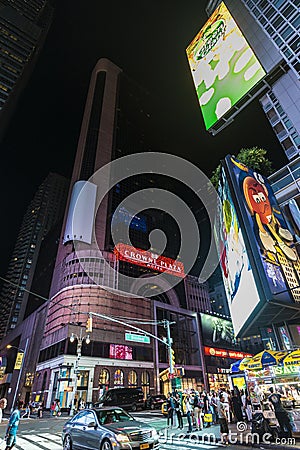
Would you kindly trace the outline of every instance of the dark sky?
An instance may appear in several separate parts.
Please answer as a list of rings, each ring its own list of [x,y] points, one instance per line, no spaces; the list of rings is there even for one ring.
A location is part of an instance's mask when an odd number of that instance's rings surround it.
[[[104,57],[109,58],[154,95],[160,98],[164,118],[158,131],[166,134],[170,143],[170,152],[186,158],[197,165],[209,176],[222,157],[229,153],[236,153],[242,147],[260,146],[266,148],[275,168],[287,162],[283,152],[259,105],[258,100],[246,108],[229,127],[214,137],[205,131],[204,126],[186,56],[185,49],[207,19],[205,12],[206,0],[191,0],[187,3],[167,0],[102,2],[98,0],[65,0],[57,2],[54,19],[44,47],[29,83],[23,94],[1,147],[2,163],[1,185],[2,193],[2,244],[1,275],[5,274],[8,262],[23,215],[37,188],[50,171],[55,171],[70,178],[90,76],[97,59]]]

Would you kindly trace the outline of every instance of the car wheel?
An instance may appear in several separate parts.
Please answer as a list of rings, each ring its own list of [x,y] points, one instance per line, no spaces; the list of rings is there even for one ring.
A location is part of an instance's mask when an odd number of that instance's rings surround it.
[[[63,446],[63,450],[72,450],[72,441],[70,436],[68,435],[66,435],[65,439],[64,437]]]
[[[136,404],[132,404],[131,409],[133,412],[137,411],[137,407]]]
[[[112,450],[112,446],[109,440],[105,439],[102,443],[100,449],[101,450]]]
[[[155,409],[155,405],[152,403],[150,407],[152,411],[153,410]]]

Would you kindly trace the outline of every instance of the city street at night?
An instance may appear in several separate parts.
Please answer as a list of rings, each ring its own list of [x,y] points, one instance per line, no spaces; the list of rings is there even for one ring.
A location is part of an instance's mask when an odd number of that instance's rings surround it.
[[[14,447],[19,450],[62,450],[61,433],[63,425],[67,419],[67,416],[62,416],[58,418],[50,418],[49,413],[45,412],[45,418],[39,419],[35,417],[28,419],[22,419],[17,437],[17,445]],[[190,438],[182,438],[178,437],[179,431],[177,428],[171,429],[166,429],[166,418],[162,417],[161,413],[157,411],[142,411],[132,414],[136,419],[147,423],[155,428],[160,434],[160,450],[175,450],[216,449],[226,447],[217,442],[213,443],[204,442],[203,444],[200,438],[196,433]],[[219,440],[219,426],[215,426],[208,430],[208,434],[216,435]],[[4,421],[0,426],[0,433],[1,439],[3,439],[8,421]],[[234,448],[238,450],[246,447],[235,444],[225,448]],[[0,448],[3,449],[3,441],[0,441]],[[186,431],[186,426],[183,431]]]

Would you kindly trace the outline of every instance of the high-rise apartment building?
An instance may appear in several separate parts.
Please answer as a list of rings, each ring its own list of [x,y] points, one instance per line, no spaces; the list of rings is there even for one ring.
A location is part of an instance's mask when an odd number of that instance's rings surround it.
[[[262,107],[289,161],[300,155],[300,85],[299,81],[300,75],[300,39],[299,31],[300,27],[299,0],[223,0],[267,73],[265,91],[261,94],[259,99]],[[222,1],[212,0],[207,3],[206,11],[209,16]]]
[[[54,173],[50,173],[39,187],[25,214],[17,237],[16,242],[9,264],[7,273],[5,278],[8,282],[4,282],[0,297],[1,310],[0,327],[0,338],[19,325],[26,316],[35,309],[33,304],[29,307],[28,302],[29,294],[26,290],[30,290],[35,270],[40,247],[44,238],[47,234],[62,217],[65,205],[69,181],[64,177]]]
[[[49,0],[30,0],[26,1],[20,0],[1,0],[0,3],[0,109],[0,140],[3,136],[7,126],[12,115],[18,99],[29,78],[40,51],[42,47],[51,23],[53,10]]]

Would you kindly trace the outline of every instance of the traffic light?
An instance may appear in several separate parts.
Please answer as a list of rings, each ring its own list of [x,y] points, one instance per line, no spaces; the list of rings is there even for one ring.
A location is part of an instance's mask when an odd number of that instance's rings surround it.
[[[86,333],[91,333],[92,331],[92,316],[89,316],[87,320],[86,327]]]
[[[176,363],[175,360],[175,353],[173,349],[171,349],[170,352],[170,357],[171,359],[170,363],[170,367],[171,365],[173,369],[174,368]]]

